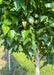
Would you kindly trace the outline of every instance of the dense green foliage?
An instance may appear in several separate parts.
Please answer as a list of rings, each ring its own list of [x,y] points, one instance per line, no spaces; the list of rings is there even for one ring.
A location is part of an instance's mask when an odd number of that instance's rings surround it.
[[[1,0],[0,3],[0,37],[4,39],[4,43],[5,49],[6,47],[9,51],[12,47],[12,52],[15,51],[15,52],[18,51],[24,51],[27,55],[28,53],[28,57],[31,56],[32,58],[33,54],[35,57],[36,49],[39,49],[41,54],[45,55],[49,54],[50,55],[52,53],[54,53],[54,46],[53,48],[54,42],[53,43],[54,37],[54,31],[53,33],[54,29],[54,4],[53,0],[50,0],[49,2],[46,0]]]

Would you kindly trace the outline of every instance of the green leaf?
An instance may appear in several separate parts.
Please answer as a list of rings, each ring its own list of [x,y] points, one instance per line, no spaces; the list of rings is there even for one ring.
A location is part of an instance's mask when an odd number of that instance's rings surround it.
[[[38,18],[39,17],[38,14],[34,14],[35,18]]]
[[[4,35],[6,35],[8,33],[9,29],[10,28],[6,25],[2,25],[2,27]]]
[[[54,53],[54,47],[52,47],[51,53]]]
[[[32,57],[33,53],[33,51],[32,50],[28,50],[29,55]]]
[[[31,6],[28,10],[29,13],[32,13],[33,11],[32,7]]]
[[[35,32],[38,34],[42,33],[46,28],[45,26],[44,28],[42,28]]]
[[[11,25],[11,23],[12,25],[11,20],[7,19],[6,21],[5,19],[3,23],[6,25]]]
[[[10,4],[10,0],[8,1],[4,1],[5,4],[9,5]]]
[[[53,42],[53,36],[51,36],[51,38],[50,42]]]
[[[48,41],[47,45],[49,50],[50,49],[51,50],[53,46],[50,41],[49,43]]]
[[[54,6],[54,2],[52,3],[46,3],[45,6],[47,8],[53,8]]]
[[[28,35],[29,34],[29,30],[24,30],[23,29],[22,34],[23,39],[25,39]]]
[[[32,48],[35,54],[37,47],[35,38],[35,34],[33,32],[32,35],[32,42],[31,40],[32,44]]]
[[[14,17],[16,16],[11,16],[12,20],[14,24],[18,25],[18,18]]]
[[[17,33],[14,38],[16,42],[18,39]]]
[[[17,11],[21,8],[20,1],[18,0],[14,0],[14,4]]]
[[[24,10],[23,12],[26,17],[27,15],[27,10]]]
[[[25,11],[26,7],[23,3],[24,2],[20,2],[21,7],[22,7]]]
[[[14,45],[14,51],[17,51],[18,46],[16,45]]]
[[[13,39],[16,33],[14,30],[10,30],[8,33],[8,37],[10,37],[11,41]]]
[[[41,22],[48,21],[48,17],[46,16],[41,16],[40,20]]]
[[[10,47],[12,42],[10,39],[7,39],[7,43]]]
[[[34,18],[32,16],[28,16],[27,18],[29,23],[33,25],[34,23]]]
[[[37,20],[35,20],[35,24],[38,24],[39,21]]]
[[[49,37],[47,34],[44,34],[43,36],[38,39],[43,40],[44,40],[46,43]]]
[[[52,23],[51,25],[50,23],[50,27],[54,27],[54,23]]]
[[[0,4],[2,4],[3,0],[0,0]]]
[[[30,3],[34,8],[36,8],[36,4],[35,0],[31,0]]]
[[[46,3],[45,6],[46,8],[50,8],[51,7],[51,3]]]
[[[19,51],[23,51],[23,49],[21,45],[19,45]]]
[[[23,0],[22,1],[20,0],[14,0],[14,4],[17,10],[18,10],[22,7],[25,11],[26,7]]]
[[[23,42],[23,45],[26,45],[30,40],[31,42],[31,39],[27,37]]]

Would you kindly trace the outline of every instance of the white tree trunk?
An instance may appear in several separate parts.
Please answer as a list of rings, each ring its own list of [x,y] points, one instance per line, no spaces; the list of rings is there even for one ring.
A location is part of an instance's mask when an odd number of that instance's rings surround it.
[[[7,50],[6,48],[6,57],[8,55]]]
[[[40,75],[40,64],[39,53],[39,49],[36,54],[36,64],[35,62],[36,66],[35,71],[35,75]]]
[[[8,61],[9,71],[11,71],[10,62],[10,52],[9,50],[8,57]]]

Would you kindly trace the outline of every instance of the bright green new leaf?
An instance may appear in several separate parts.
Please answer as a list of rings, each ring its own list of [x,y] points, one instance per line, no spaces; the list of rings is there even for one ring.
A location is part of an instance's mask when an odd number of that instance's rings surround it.
[[[2,4],[3,0],[0,0],[0,4]]]
[[[6,25],[11,25],[11,23],[12,25],[11,20],[7,19],[6,21],[5,19],[3,23]]]
[[[9,29],[9,27],[5,25],[2,25],[2,27],[4,35],[6,35],[8,33]]]

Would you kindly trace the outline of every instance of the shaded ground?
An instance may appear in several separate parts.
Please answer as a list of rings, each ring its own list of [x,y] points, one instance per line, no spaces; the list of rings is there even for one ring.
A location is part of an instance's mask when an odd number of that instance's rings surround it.
[[[2,46],[0,49],[0,75],[26,75],[26,69],[22,67],[14,57],[15,56],[11,55],[11,71],[9,73],[8,64],[8,59],[7,61],[8,56],[5,55],[4,47]]]
[[[6,58],[8,57],[4,56],[5,54],[4,47],[3,45],[0,49],[0,75],[1,75],[2,70],[3,66],[4,68],[7,63],[7,59]]]

